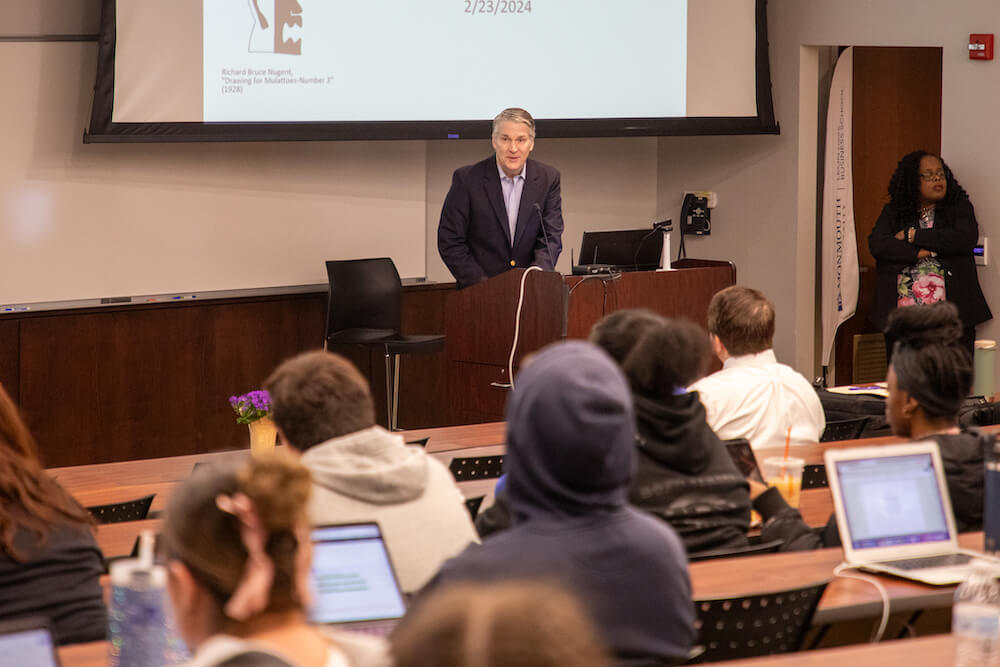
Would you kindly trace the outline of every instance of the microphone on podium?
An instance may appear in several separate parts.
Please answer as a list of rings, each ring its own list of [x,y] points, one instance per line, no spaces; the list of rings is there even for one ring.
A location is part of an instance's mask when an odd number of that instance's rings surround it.
[[[548,270],[555,270],[555,262],[552,257],[547,232],[541,206],[538,202],[533,202],[533,209],[537,212],[545,244],[547,254],[550,262],[550,266]]]

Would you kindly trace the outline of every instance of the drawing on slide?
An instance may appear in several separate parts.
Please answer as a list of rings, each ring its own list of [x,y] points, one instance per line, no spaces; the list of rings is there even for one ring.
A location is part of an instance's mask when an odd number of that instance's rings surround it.
[[[302,8],[298,0],[248,0],[253,20],[249,42],[248,51],[252,53],[274,53],[294,55],[301,55]]]

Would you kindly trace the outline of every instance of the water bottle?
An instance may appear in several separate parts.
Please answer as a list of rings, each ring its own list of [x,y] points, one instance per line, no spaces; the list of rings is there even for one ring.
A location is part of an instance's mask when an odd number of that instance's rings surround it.
[[[994,435],[981,436],[984,443],[984,451],[985,475],[984,482],[984,551],[994,556],[1000,556],[1000,442]]]
[[[186,649],[176,630],[166,592],[166,572],[164,567],[153,564],[152,534],[146,532],[141,536],[139,558],[117,561],[109,568],[112,588],[109,614],[110,664],[114,667],[158,667],[181,664],[187,657]]]
[[[952,622],[952,632],[955,639],[955,667],[986,667],[997,664],[1000,653],[1000,587],[994,579],[994,566],[990,563],[979,561],[974,564],[968,578],[955,591]]]

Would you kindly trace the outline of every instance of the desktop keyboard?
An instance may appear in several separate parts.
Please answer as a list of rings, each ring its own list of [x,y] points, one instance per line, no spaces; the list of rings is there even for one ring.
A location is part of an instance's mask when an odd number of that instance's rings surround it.
[[[911,570],[966,565],[971,559],[971,555],[960,553],[953,553],[926,557],[905,559],[882,562],[880,564],[885,566],[903,570]]]

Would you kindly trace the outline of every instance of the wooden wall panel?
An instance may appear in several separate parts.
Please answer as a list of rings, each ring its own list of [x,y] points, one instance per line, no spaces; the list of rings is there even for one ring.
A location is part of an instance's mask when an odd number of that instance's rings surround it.
[[[320,346],[325,303],[320,294],[236,302],[208,302],[188,305],[57,314],[21,320],[21,407],[38,440],[48,467],[233,449],[248,445],[247,428],[236,424],[227,400],[230,395],[256,389],[282,359]]]
[[[900,158],[907,153],[921,149],[940,154],[941,132],[942,50],[938,47],[854,47],[853,160],[855,221],[861,277],[858,309],[855,316],[840,326],[835,342],[836,366],[835,383],[844,385],[852,380],[853,334],[875,332],[867,320],[873,303],[876,279],[874,261],[868,249],[867,239],[882,208],[888,200],[888,182]]]
[[[19,340],[20,324],[19,320],[0,319],[0,382],[16,404],[19,399]]]

